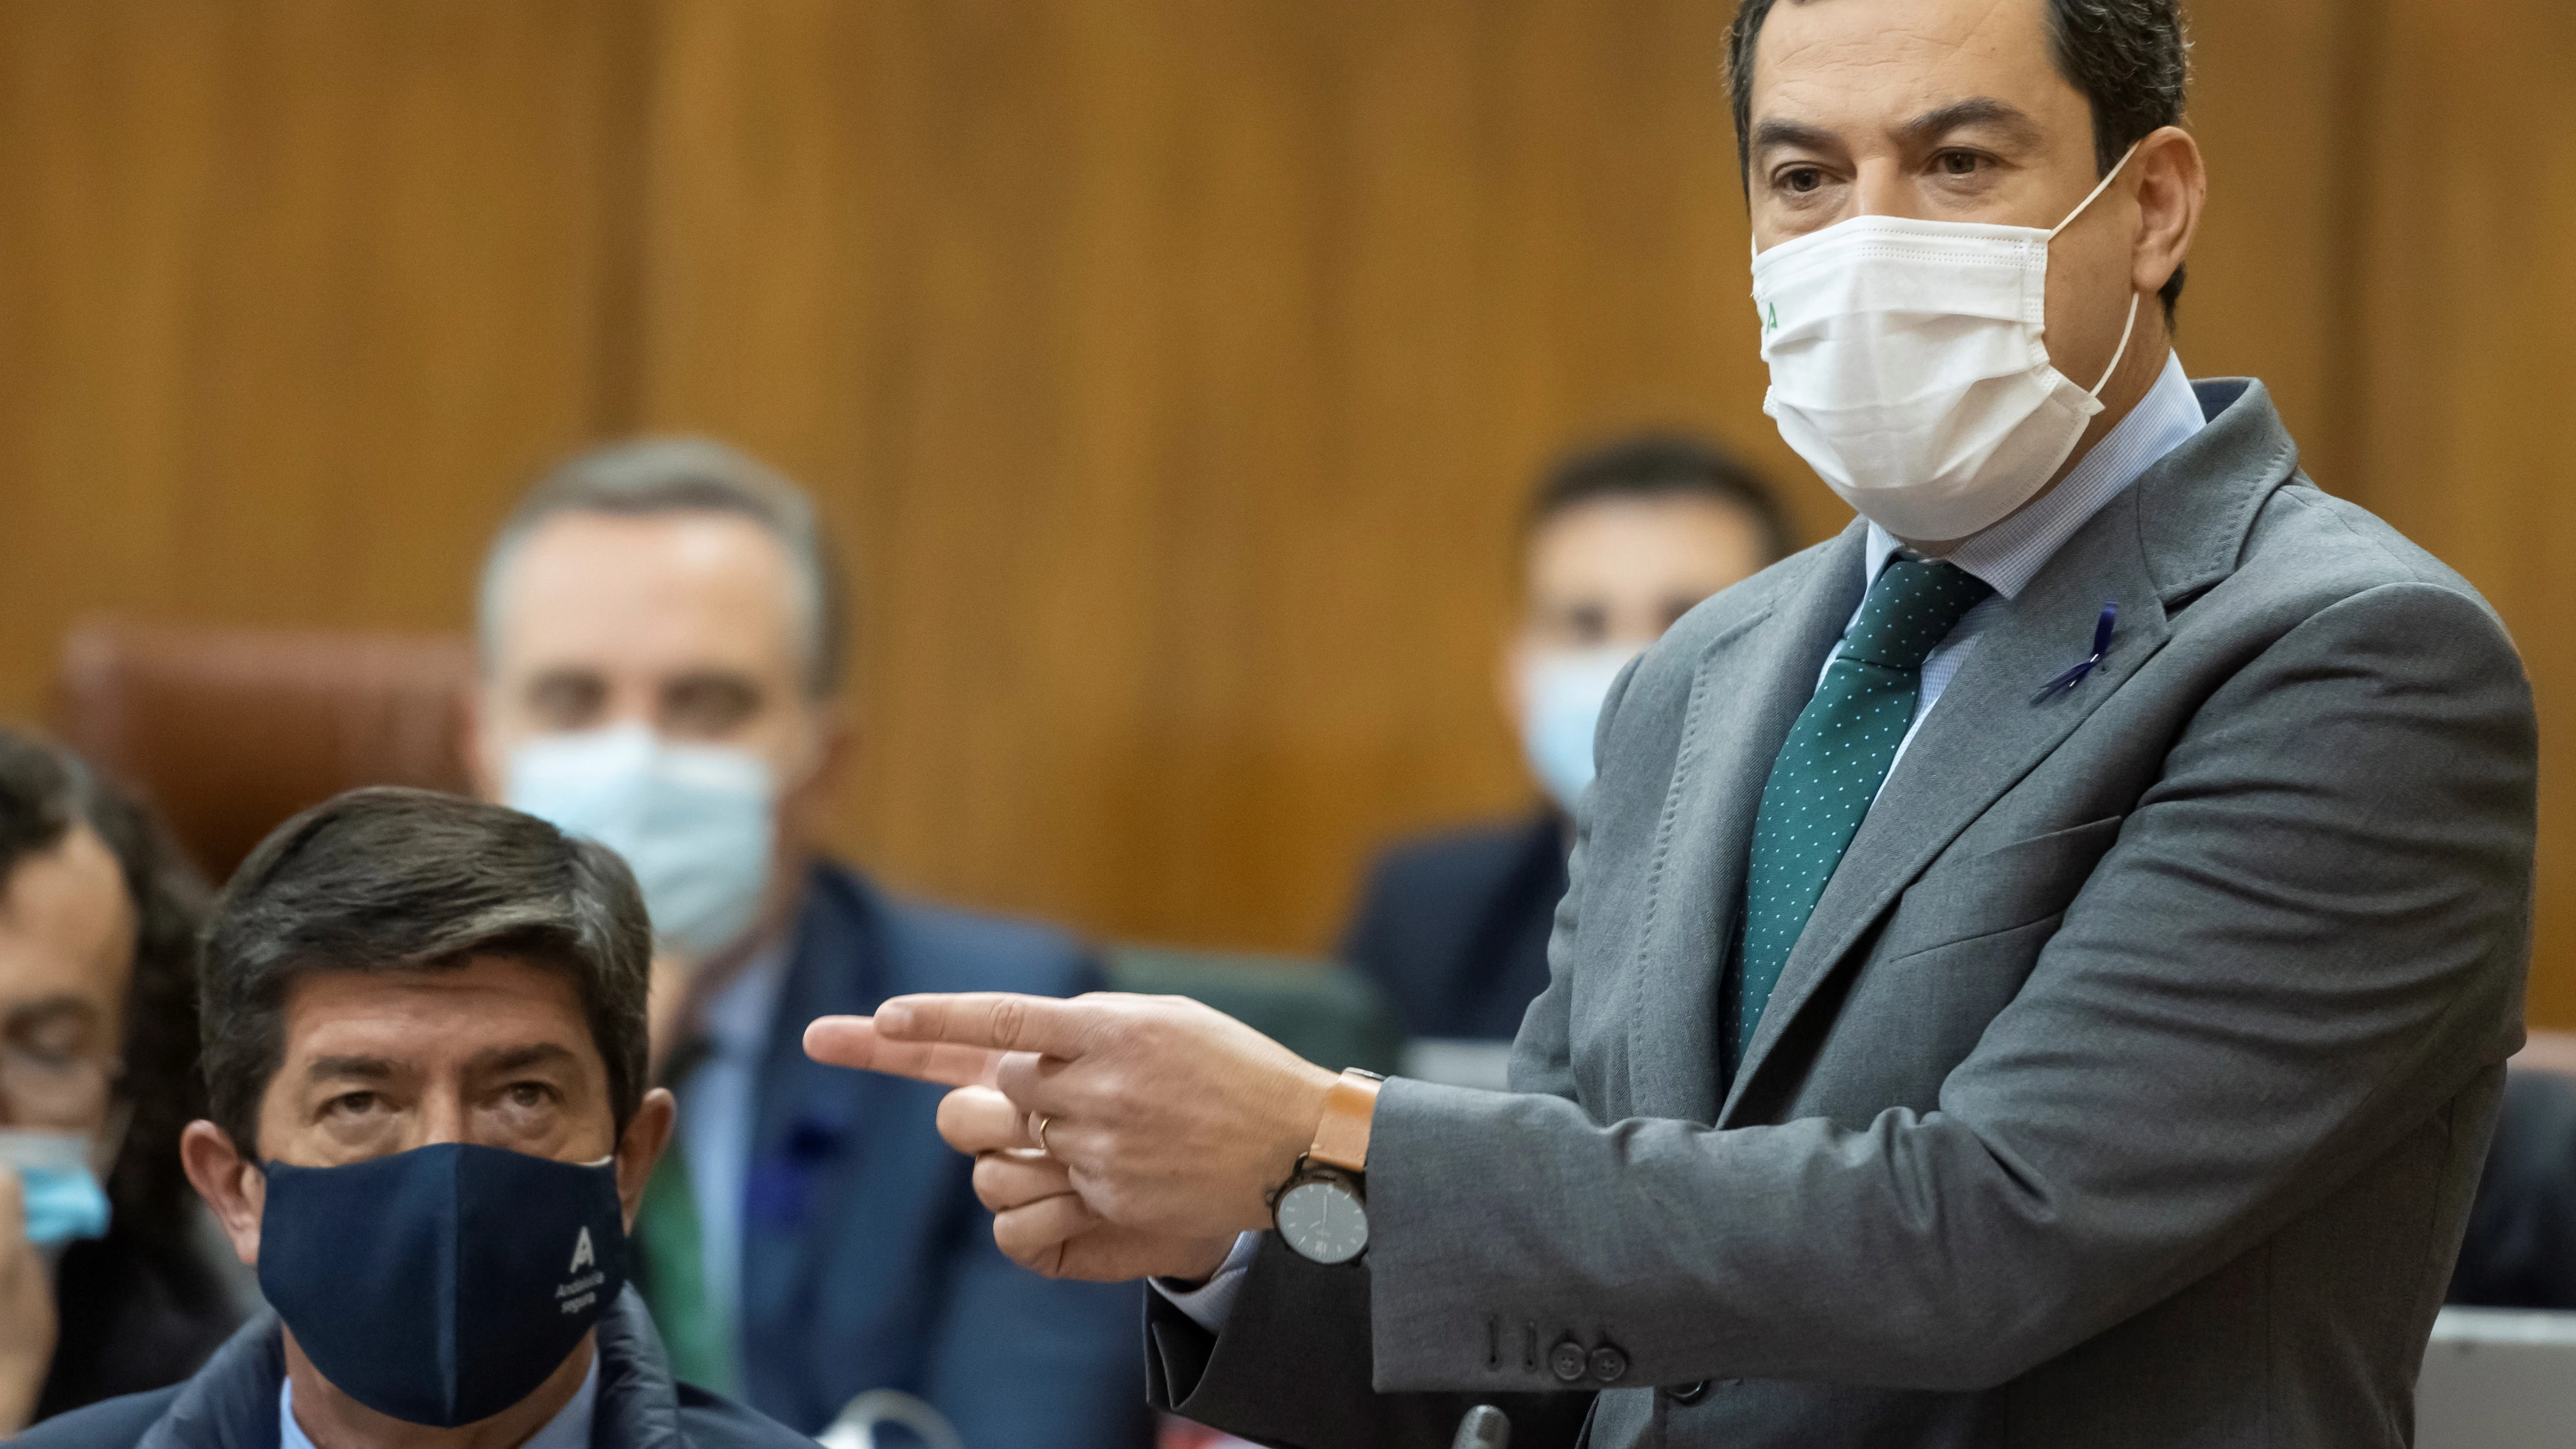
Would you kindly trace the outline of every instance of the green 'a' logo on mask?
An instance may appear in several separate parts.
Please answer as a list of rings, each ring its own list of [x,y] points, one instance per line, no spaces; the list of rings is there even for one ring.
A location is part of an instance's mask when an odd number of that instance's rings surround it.
[[[1762,320],[1763,329],[1766,333],[1778,329],[1779,325],[1777,317],[1776,302],[1770,302],[1765,304],[1764,312]]]

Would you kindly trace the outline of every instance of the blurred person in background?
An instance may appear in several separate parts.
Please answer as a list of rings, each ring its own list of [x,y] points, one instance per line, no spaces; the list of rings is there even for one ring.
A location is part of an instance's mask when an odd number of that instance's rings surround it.
[[[2510,1062],[2500,1110],[2446,1300],[2466,1306],[2576,1311],[2576,1033],[2535,1030]]]
[[[189,1375],[240,1321],[244,1292],[224,1264],[178,1160],[179,1133],[200,1110],[194,964],[204,891],[155,821],[71,754],[17,732],[0,728],[0,1433],[114,1395],[169,1385]]]
[[[1699,602],[1788,555],[1793,530],[1777,499],[1756,474],[1712,446],[1679,436],[1645,434],[1567,456],[1547,472],[1530,502],[1523,530],[1520,622],[1506,646],[1499,673],[1503,706],[1514,723],[1545,801],[1526,819],[1425,838],[1391,849],[1373,868],[1343,954],[1384,989],[1408,1037],[1509,1041],[1548,979],[1546,951],[1556,906],[1566,890],[1572,812],[1592,777],[1594,728],[1611,684],[1621,670]]]
[[[946,1151],[934,1128],[937,1089],[823,1069],[798,1048],[805,1023],[910,991],[987,989],[1069,996],[1103,984],[1079,944],[1056,931],[904,902],[823,853],[822,832],[854,732],[843,672],[848,617],[837,559],[804,492],[765,465],[714,441],[651,438],[575,457],[539,483],[501,530],[485,565],[480,598],[481,690],[472,749],[481,792],[616,848],[637,871],[657,939],[655,1013],[661,1077],[678,1091],[678,1133],[639,1226],[643,1286],[682,1377],[727,1392],[804,1433],[820,1432],[862,1391],[893,1390],[928,1402],[976,1449],[1113,1449],[1148,1433],[1133,1287],[1046,1281],[1015,1268],[995,1246],[966,1161]]]

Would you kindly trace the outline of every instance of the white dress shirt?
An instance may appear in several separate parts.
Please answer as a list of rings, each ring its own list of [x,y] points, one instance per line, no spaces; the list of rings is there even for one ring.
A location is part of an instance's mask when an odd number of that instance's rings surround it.
[[[2073,534],[2156,463],[2205,427],[2206,418],[2178,357],[2170,352],[2165,367],[2140,402],[2049,491],[2001,521],[1959,543],[1946,560],[1989,585],[1995,593],[1971,608],[1925,659],[1913,720],[1894,760],[1901,760],[1915,733],[1999,611],[2027,585]],[[1154,1288],[1207,1331],[1218,1332],[1228,1318],[1257,1246],[1258,1234],[1244,1233],[1209,1282],[1193,1290],[1176,1291],[1155,1280]],[[1873,522],[1869,526],[1863,561],[1864,591],[1906,546]],[[1839,639],[1820,670],[1819,680],[1843,647]],[[1859,619],[1857,607],[1845,630]]]

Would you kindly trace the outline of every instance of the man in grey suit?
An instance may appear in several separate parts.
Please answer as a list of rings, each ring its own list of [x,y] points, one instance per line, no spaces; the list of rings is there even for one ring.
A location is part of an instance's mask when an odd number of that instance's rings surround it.
[[[816,1056],[959,1083],[941,1111],[1014,1258],[1052,1274],[1158,1277],[1148,1325],[1154,1393],[1175,1411],[1275,1445],[1438,1445],[1469,1404],[1503,1402],[1529,1442],[1564,1443],[1585,1411],[1596,1446],[2399,1446],[2411,1439],[2411,1383],[2456,1250],[2521,1012],[2534,825],[2535,723],[2512,642],[2468,584],[2368,514],[2317,489],[2259,382],[2186,380],[2170,350],[2170,313],[2203,198],[2201,157],[2179,122],[2185,49],[2173,0],[1748,0],[1733,30],[1732,78],[1756,248],[1754,296],[1782,434],[1864,516],[1842,533],[1701,605],[1629,670],[1606,705],[1546,989],[1518,1034],[1511,1095],[1331,1076],[1215,1014],[1161,999],[912,998],[808,1032]]]

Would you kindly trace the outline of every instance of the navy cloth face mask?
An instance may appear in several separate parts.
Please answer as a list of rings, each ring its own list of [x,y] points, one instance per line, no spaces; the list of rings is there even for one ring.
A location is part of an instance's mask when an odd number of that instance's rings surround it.
[[[573,1351],[625,1285],[626,1243],[614,1163],[573,1164],[475,1144],[441,1144],[330,1169],[269,1164],[258,1268],[261,1288],[322,1377],[363,1405],[399,1420],[451,1428],[485,1419],[526,1399]]]

